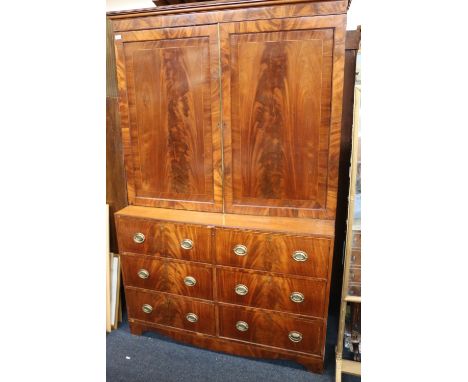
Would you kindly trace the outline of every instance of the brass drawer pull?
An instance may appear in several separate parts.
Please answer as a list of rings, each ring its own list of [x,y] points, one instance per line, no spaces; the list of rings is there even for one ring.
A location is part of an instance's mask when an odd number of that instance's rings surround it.
[[[133,241],[138,244],[140,244],[144,242],[145,240],[145,235],[143,233],[139,232],[137,233],[135,233],[133,237]]]
[[[290,296],[291,301],[292,301],[296,303],[302,303],[304,300],[304,295],[302,293],[298,292],[292,292]]]
[[[189,286],[190,287],[195,285],[197,281],[196,280],[195,278],[191,276],[188,276],[184,278],[184,281],[185,285]]]
[[[248,287],[246,285],[242,284],[237,284],[235,287],[235,293],[242,296],[247,294],[248,292]]]
[[[242,332],[244,332],[248,330],[249,326],[246,322],[242,321],[238,321],[236,324],[236,329]]]
[[[308,259],[308,255],[306,252],[302,251],[294,251],[292,255],[292,258],[296,261],[300,262],[304,262]]]
[[[186,250],[189,250],[193,248],[193,241],[189,239],[185,239],[181,241],[181,247]]]
[[[188,321],[192,323],[196,323],[198,320],[198,316],[194,313],[188,313],[186,316],[187,321]]]
[[[143,312],[148,314],[152,312],[153,310],[152,306],[148,304],[144,304],[142,307]]]
[[[233,247],[233,249],[234,253],[238,256],[245,256],[247,253],[247,247],[241,244],[239,244]]]
[[[145,269],[139,269],[137,273],[140,278],[143,279],[147,279],[149,276],[149,272]]]
[[[291,341],[297,343],[303,340],[301,339],[303,338],[301,333],[296,331],[291,331],[288,336]]]

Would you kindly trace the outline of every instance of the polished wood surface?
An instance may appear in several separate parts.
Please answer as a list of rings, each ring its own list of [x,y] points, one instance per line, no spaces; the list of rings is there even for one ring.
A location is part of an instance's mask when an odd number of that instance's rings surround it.
[[[117,214],[117,228],[118,232],[119,246],[121,253],[131,253],[161,256],[194,261],[207,262],[212,263],[211,246],[211,232],[210,228],[203,226],[191,225],[132,218]],[[141,232],[145,237],[144,243],[138,243],[134,241],[134,235]],[[190,240],[193,246],[191,249],[184,249],[181,245],[182,241],[187,239]]]
[[[222,72],[224,135],[224,163],[225,175],[224,195],[226,212],[278,216],[305,217],[332,219],[335,215],[339,151],[344,37],[343,16],[329,16],[321,18],[301,18],[221,24],[220,32]]]
[[[288,315],[275,313],[268,311],[262,311],[258,309],[252,309],[228,306],[219,306],[220,337],[232,338],[248,342],[257,343],[296,351],[321,355],[322,351],[323,323],[321,320],[307,320]],[[302,334],[302,340],[296,343],[291,341],[288,336],[291,331],[296,331]],[[236,327],[236,322],[242,321],[248,324],[248,329],[245,331],[239,331]]]
[[[216,263],[222,265],[261,270],[279,273],[285,273],[327,279],[329,262],[332,255],[330,251],[330,240],[313,238],[305,236],[298,236],[279,234],[274,234],[255,231],[224,229],[216,229]],[[305,261],[294,261],[293,254],[297,251],[303,251],[308,256]],[[242,256],[236,255],[233,248],[237,245],[244,245],[247,249],[247,253]]]
[[[120,128],[119,103],[117,87],[115,57],[113,43],[113,34],[110,21],[107,21],[107,27],[106,50],[106,151],[106,202],[109,206],[109,223],[110,251],[114,253],[119,253],[115,223],[114,213],[128,205],[127,199],[126,186],[123,158],[123,152]]]
[[[304,278],[289,276],[274,275],[250,271],[231,268],[217,267],[216,271],[217,281],[217,299],[222,302],[262,308],[318,317],[323,317],[325,304],[326,282],[318,279]],[[304,301],[299,303],[291,301],[291,295],[294,292],[298,292],[304,295]],[[237,285],[244,285],[249,289],[246,295],[238,295],[235,290]]]
[[[270,214],[269,208],[281,208],[281,215],[291,209],[324,209],[326,201],[328,158],[328,132],[330,109],[333,29],[310,30],[312,29],[296,30],[307,25],[288,19],[225,25],[221,26],[222,40],[229,40],[230,94],[224,94],[224,103],[230,103],[231,114],[226,116],[228,127],[226,145],[231,144],[231,156],[226,155],[226,192],[228,202],[226,208],[227,212],[242,212],[242,206],[247,207],[249,212],[266,210]]]
[[[200,333],[195,333],[177,328],[133,319],[129,319],[129,325],[131,333],[136,335],[140,335],[147,331],[156,331],[177,341],[216,351],[224,352],[240,356],[261,358],[266,359],[286,359],[295,361],[305,366],[307,370],[317,373],[323,373],[323,361],[322,356],[317,356],[313,354],[305,354],[275,347],[251,343],[247,343],[233,339],[217,337]]]
[[[257,20],[287,17],[316,16],[346,13],[347,0],[326,1],[296,0],[262,0],[256,1],[248,0],[244,1],[234,0],[230,3],[224,2],[217,4],[191,4],[168,7],[141,9],[106,13],[113,23],[113,30],[118,31],[148,29],[192,25],[209,24],[247,20]]]
[[[215,321],[214,304],[210,303],[178,296],[161,293],[143,291],[126,286],[127,307],[129,319],[145,320],[150,322],[202,333],[215,334]],[[188,321],[186,315],[192,312],[198,316],[198,322],[193,322]],[[142,308],[145,304],[151,305],[152,309],[151,313],[145,313]]]
[[[129,206],[116,214],[120,250],[122,254],[131,333],[140,334],[145,330],[155,330],[174,339],[213,350],[246,356],[294,360],[317,372],[322,371],[327,320],[336,208],[347,0],[227,0],[174,4],[183,0],[160,0],[171,4],[152,9],[109,14],[114,32],[121,121]],[[233,247],[239,244],[247,246],[246,256],[233,254]],[[237,321],[249,321],[249,329],[244,333],[235,328]],[[182,282],[187,275],[196,278],[196,286],[188,287]],[[292,331],[301,332],[302,339],[294,343],[289,336]],[[298,261],[293,258],[295,250],[308,255]],[[186,319],[189,312],[199,316],[195,323]],[[249,289],[243,295],[241,283]]]
[[[217,30],[216,26],[200,26],[200,27],[129,32],[123,40],[116,40],[117,66],[121,99],[122,128],[128,186],[129,203],[156,207],[180,208],[204,211],[222,211],[221,160],[220,134],[218,126],[219,112],[219,97]]]
[[[211,266],[171,260],[166,258],[149,259],[145,256],[127,255],[121,255],[122,268],[125,285],[141,288],[193,297],[210,300],[214,297],[212,293],[213,287],[212,283],[213,273]],[[184,282],[185,277],[192,277],[196,280],[196,284],[192,286],[187,286]],[[141,278],[137,272],[145,271],[149,274],[146,279]]]
[[[210,226],[256,230],[296,234],[306,234],[310,236],[325,237],[333,238],[334,232],[334,222],[329,220],[323,220],[261,216],[232,214],[223,214],[191,211],[177,210],[136,206],[129,206],[117,212],[116,216],[120,218],[127,217],[184,223],[198,224]]]

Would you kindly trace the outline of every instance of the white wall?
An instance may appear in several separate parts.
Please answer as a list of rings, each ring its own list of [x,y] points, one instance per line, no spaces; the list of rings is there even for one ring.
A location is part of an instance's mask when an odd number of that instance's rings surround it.
[[[106,12],[112,11],[127,10],[133,9],[150,8],[155,6],[151,0],[106,0]]]

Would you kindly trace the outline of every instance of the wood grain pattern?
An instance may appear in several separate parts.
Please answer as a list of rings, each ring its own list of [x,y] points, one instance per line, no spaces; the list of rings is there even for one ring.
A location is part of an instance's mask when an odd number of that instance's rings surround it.
[[[276,18],[326,15],[335,14],[342,14],[346,12],[347,2],[344,0],[312,2],[308,0],[271,0],[258,2],[254,4],[246,4],[237,0],[237,4],[227,5],[229,4],[209,5],[200,8],[200,4],[188,7],[180,5],[172,9],[139,9],[134,11],[110,12],[106,15],[112,20],[114,31],[139,30],[145,30],[155,28],[176,27],[190,25],[199,25],[232,22],[246,20],[268,20]],[[193,13],[202,10],[203,12]]]
[[[206,211],[222,211],[220,131],[217,127],[219,116],[219,97],[217,31],[215,25],[192,28],[180,28],[176,30],[140,31],[128,33],[121,39],[116,41],[117,67],[121,97],[121,110],[126,118],[122,118],[122,128],[130,203],[158,207],[183,208]]]
[[[201,226],[184,224],[177,224],[166,222],[160,222],[151,220],[130,218],[120,215],[116,215],[119,245],[121,253],[129,253],[168,257],[193,261],[205,262],[212,263],[211,244],[211,229],[205,226]],[[134,242],[133,238],[136,232],[145,234],[145,241],[141,244]],[[193,249],[182,249],[181,244],[183,239],[188,239],[192,241],[193,245]]]
[[[330,220],[307,219],[280,217],[260,216],[233,214],[226,214],[191,211],[176,210],[135,206],[129,206],[119,211],[115,215],[147,219],[175,222],[197,224],[220,227],[239,228],[249,230],[257,230],[295,234],[306,234],[312,236],[330,238],[334,237],[334,222]]]
[[[221,338],[198,333],[192,333],[189,331],[134,319],[129,319],[129,326],[132,334],[139,335],[147,331],[156,331],[177,341],[208,349],[246,357],[254,357],[266,359],[288,359],[299,363],[305,366],[307,370],[317,373],[323,373],[323,357],[312,354],[305,355],[305,354],[270,346],[251,343],[247,343],[233,339]]]
[[[344,42],[343,33],[343,19],[340,15],[320,18],[298,18],[223,24],[220,30],[223,94],[223,117],[226,127],[224,134],[225,204],[227,212],[280,216],[294,216],[333,219],[335,214],[341,114],[341,105],[335,105],[341,100],[342,78],[337,75],[342,70]]]
[[[145,256],[125,255],[121,255],[123,276],[125,285],[140,288],[182,295],[192,297],[210,300],[213,298],[212,271],[211,266],[205,265],[198,265],[191,263],[171,260],[165,258],[149,259]],[[186,286],[183,279],[188,276],[194,277],[197,283],[193,286]],[[140,278],[138,274],[139,270],[146,270],[149,274],[148,278],[144,279]]]
[[[275,234],[253,231],[220,229],[216,228],[216,264],[244,268],[248,268],[279,273],[285,273],[327,279],[329,259],[332,255],[330,251],[330,240],[313,238],[304,236],[298,236]],[[234,253],[233,249],[238,243],[247,247],[247,255],[239,256]],[[305,251],[308,257],[306,261],[295,261],[292,256],[295,251]]]
[[[262,273],[232,268],[217,267],[216,271],[217,279],[217,297],[220,302],[242,305],[287,312],[316,317],[323,317],[325,305],[327,283],[323,280],[266,274]],[[290,297],[293,292],[301,292],[304,296],[304,301],[300,303],[292,302]],[[239,295],[235,293],[235,288],[238,284],[242,284],[248,287],[248,293],[245,295]]]
[[[200,301],[178,296],[154,292],[146,292],[129,287],[125,287],[125,291],[127,303],[127,308],[129,319],[133,319],[144,320],[150,322],[202,333],[215,334],[214,304]],[[189,313],[195,313],[198,317],[198,322],[189,322],[185,316]],[[149,304],[152,308],[152,313],[145,313],[142,309],[143,304]]]
[[[318,355],[322,355],[323,322],[320,320],[301,319],[293,316],[255,309],[227,306],[219,306],[220,336],[255,343],[263,344],[285,349],[314,354]],[[296,343],[291,341],[288,337],[290,331],[296,331],[302,334],[303,337],[301,341]],[[236,329],[236,322],[241,321],[248,323],[248,330],[243,332]]]

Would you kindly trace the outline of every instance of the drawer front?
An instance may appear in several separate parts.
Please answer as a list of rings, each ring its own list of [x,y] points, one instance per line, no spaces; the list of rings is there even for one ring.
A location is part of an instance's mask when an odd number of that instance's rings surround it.
[[[330,240],[299,236],[224,229],[216,229],[216,263],[222,265],[291,274],[321,278],[328,278],[328,267],[330,256]]]
[[[361,268],[351,267],[350,270],[349,277],[349,281],[355,283],[360,283],[361,281]]]
[[[211,251],[211,229],[207,227],[149,220],[126,217],[117,215],[117,225],[119,245],[120,252],[127,252],[140,254],[164,256],[178,259],[211,263],[212,262]]]
[[[323,323],[321,320],[309,320],[301,319],[282,314],[245,308],[219,306],[219,318],[220,336],[235,339],[297,351],[305,352],[320,355],[322,351]]]
[[[215,321],[214,304],[212,303],[197,301],[184,297],[167,295],[160,293],[150,293],[126,288],[126,292],[125,290],[129,318],[147,321],[153,323],[214,335],[215,333]]]
[[[348,295],[353,296],[361,296],[361,283],[356,283],[350,282],[348,286]]]
[[[299,314],[309,315],[317,317],[322,317],[324,312],[326,285],[325,281],[314,279],[302,279],[291,277],[266,275],[253,272],[247,272],[217,268],[217,278],[218,292],[217,296],[219,301],[235,304],[284,311]],[[301,294],[303,301],[301,301]],[[297,302],[293,301],[294,298]]]
[[[212,269],[210,266],[198,265],[192,263],[175,261],[162,258],[158,259],[154,259],[143,256],[121,255],[124,280],[126,285],[136,287],[171,293],[212,300]]]
[[[361,265],[361,249],[352,249],[351,254],[351,266],[356,266],[360,267]]]

